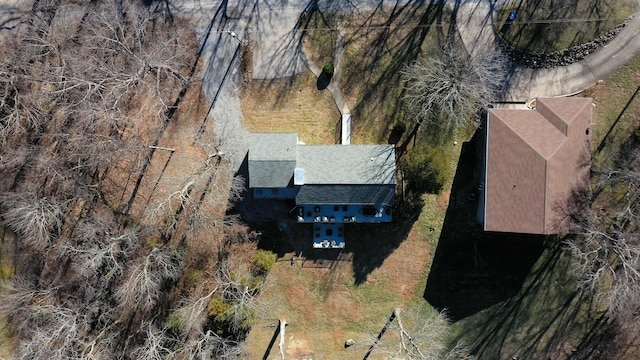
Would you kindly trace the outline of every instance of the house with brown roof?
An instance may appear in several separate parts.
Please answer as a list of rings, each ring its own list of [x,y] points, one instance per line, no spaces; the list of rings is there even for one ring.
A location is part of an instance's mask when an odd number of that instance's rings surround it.
[[[575,208],[580,202],[575,198],[577,194],[588,194],[590,165],[590,131],[592,115],[592,100],[588,98],[537,98],[534,110],[519,110],[493,109],[489,111],[486,125],[485,172],[484,182],[481,186],[480,218],[485,231],[550,235],[570,232],[570,215],[580,209]]]

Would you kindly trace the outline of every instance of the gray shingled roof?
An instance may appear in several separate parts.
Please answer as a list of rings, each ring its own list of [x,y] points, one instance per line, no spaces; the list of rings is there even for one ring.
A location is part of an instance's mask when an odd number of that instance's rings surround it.
[[[252,133],[251,135],[248,161],[249,171],[249,187],[284,187],[288,186],[292,178],[294,170],[296,166],[297,140],[297,134],[293,133]]]
[[[249,161],[296,161],[297,139],[297,133],[251,133],[249,156]]]
[[[304,168],[304,184],[392,184],[396,184],[395,165],[395,149],[393,145],[300,145],[298,149],[297,168]]]
[[[316,205],[329,204],[339,205],[346,204],[360,205],[377,204],[393,204],[395,193],[395,185],[391,184],[388,185],[306,185],[301,188],[296,197],[296,204],[312,204]]]

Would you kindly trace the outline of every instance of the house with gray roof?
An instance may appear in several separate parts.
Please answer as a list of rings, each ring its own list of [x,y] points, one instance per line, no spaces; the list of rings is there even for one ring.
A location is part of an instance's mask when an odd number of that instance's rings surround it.
[[[390,222],[392,218],[392,207],[395,200],[396,178],[395,149],[394,145],[308,145],[300,143],[295,133],[252,133],[251,137],[248,160],[249,176],[249,187],[254,199],[288,199],[296,201],[298,223],[314,223],[314,247],[344,248],[344,226],[348,223],[373,223]]]

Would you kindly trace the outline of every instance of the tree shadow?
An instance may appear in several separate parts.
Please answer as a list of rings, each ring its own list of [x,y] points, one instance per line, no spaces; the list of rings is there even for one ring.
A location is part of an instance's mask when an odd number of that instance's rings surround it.
[[[406,238],[422,210],[423,203],[420,195],[411,195],[405,200],[397,199],[393,212],[393,219],[392,223],[344,224],[346,245],[344,249],[329,249],[313,248],[313,224],[297,223],[297,215],[295,202],[291,200],[276,200],[254,199],[250,191],[246,190],[240,201],[233,203],[230,212],[241,215],[243,219],[257,235],[259,248],[272,251],[277,254],[279,262],[290,253],[302,262],[303,267],[334,267],[338,261],[351,261],[354,273],[354,283],[358,285],[366,282],[368,276],[372,271],[381,266],[384,261]],[[236,174],[248,178],[248,155],[244,160]]]
[[[322,90],[326,89],[329,84],[330,83],[332,78],[332,74],[328,73],[323,70],[320,75],[318,77],[316,82],[316,86],[318,90]]]
[[[471,348],[473,353],[480,358],[568,358],[572,359],[595,358],[588,354],[601,353],[611,348],[602,339],[611,330],[610,325],[593,297],[589,293],[578,290],[567,253],[563,249],[561,239],[550,239],[545,244],[543,253],[535,264],[518,292],[512,296],[474,315],[460,321],[460,334],[457,340],[464,338]]]
[[[401,6],[397,4],[387,12],[383,12],[381,8],[374,12],[358,26],[357,30],[345,35],[345,48],[363,43],[367,44],[366,48],[345,62],[341,84],[341,88],[347,93],[361,93],[352,108],[354,119],[364,119],[375,118],[374,114],[383,112],[387,126],[404,119],[405,113],[401,99],[404,89],[397,84],[402,83],[402,72],[406,65],[412,63],[425,51],[431,51],[430,41],[443,42],[453,34],[443,27],[447,22],[452,23],[455,16],[445,10],[445,1],[431,0],[433,1],[411,1]],[[386,134],[376,134],[382,138]],[[360,84],[365,84],[359,91]],[[368,126],[363,123],[358,126]]]
[[[424,297],[436,306],[449,309],[459,331],[455,341],[464,340],[478,358],[521,358],[525,359],[544,358],[599,358],[613,348],[607,344],[614,331],[599,302],[591,293],[578,289],[578,281],[569,252],[565,250],[564,242],[573,237],[541,236],[501,233],[477,233],[471,237],[472,246],[464,236],[464,232],[451,243],[438,248]],[[574,220],[580,220],[587,198],[584,192],[574,191],[571,198],[561,205]],[[441,237],[440,241],[451,241],[451,237]],[[443,255],[437,253],[445,250]]]
[[[532,235],[489,233],[483,233],[476,225],[476,214],[479,195],[478,191],[482,168],[483,131],[476,131],[471,141],[463,143],[459,161],[454,178],[448,208],[423,297],[433,306],[440,309],[446,309],[451,319],[457,321],[511,297],[519,291],[529,271],[542,252],[544,237]]]
[[[612,134],[616,126],[623,117],[640,92],[640,85],[631,96],[623,108],[609,128],[608,130],[600,142],[594,155],[599,155],[601,152],[610,142],[609,138]]]

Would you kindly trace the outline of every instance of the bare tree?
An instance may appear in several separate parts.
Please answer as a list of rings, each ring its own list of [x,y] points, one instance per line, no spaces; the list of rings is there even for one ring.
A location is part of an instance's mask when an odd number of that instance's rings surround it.
[[[25,340],[21,342],[16,356],[21,359],[65,359],[74,357],[79,351],[80,345],[79,341],[81,332],[85,329],[85,325],[77,311],[56,304],[56,288],[39,289],[35,286],[35,282],[20,276],[16,276],[4,284],[0,296],[0,310],[14,325],[13,330]]]
[[[583,235],[580,239],[568,242],[570,250],[573,256],[575,268],[580,278],[580,286],[603,298],[609,313],[612,317],[625,319],[635,312],[640,306],[640,233],[625,231],[624,227],[614,220],[609,225],[599,224],[592,224],[591,228],[584,229]]]
[[[435,121],[441,114],[450,125],[458,126],[476,121],[472,114],[479,109],[487,106],[496,100],[502,88],[505,76],[505,67],[507,58],[501,54],[497,54],[490,57],[468,54],[453,43],[448,43],[442,50],[441,57],[422,57],[406,67],[402,73],[405,83],[405,92],[404,99],[407,103],[410,111],[419,122],[425,121]]]
[[[130,309],[140,309],[146,311],[152,309],[160,298],[162,293],[163,287],[168,280],[175,280],[179,275],[181,271],[180,264],[180,259],[176,253],[166,249],[154,248],[149,255],[143,257],[140,262],[131,268],[125,281],[121,284],[117,290],[116,296],[122,307]]]
[[[0,175],[11,175],[15,181],[0,189],[1,220],[27,247],[27,256],[38,250],[43,267],[33,282],[17,277],[6,285],[0,296],[0,311],[8,316],[18,337],[21,358],[139,358],[238,359],[245,353],[238,339],[221,338],[206,322],[209,299],[218,293],[195,297],[179,311],[186,334],[176,334],[166,327],[166,312],[150,312],[159,305],[173,307],[172,298],[164,294],[182,273],[182,253],[168,246],[147,251],[139,248],[148,227],[134,219],[118,219],[118,204],[112,204],[111,188],[131,189],[110,172],[140,172],[140,157],[149,164],[148,147],[151,134],[163,134],[180,91],[187,87],[195,54],[189,26],[182,26],[179,19],[169,19],[134,0],[78,2],[39,0],[22,31],[16,33],[0,58]],[[165,214],[182,211],[184,218],[171,217],[165,232],[178,230],[190,235],[197,230],[205,241],[242,240],[247,233],[236,217],[225,215],[228,205],[240,197],[245,185],[240,177],[235,178],[226,155],[237,147],[230,132],[204,160],[205,164],[169,194],[157,196],[156,211],[150,222],[155,226]],[[224,284],[224,293],[239,319],[247,319],[257,304],[254,300],[257,280],[235,276]],[[123,316],[133,313],[129,323],[122,324]],[[52,282],[59,286],[53,289],[44,288]],[[191,251],[192,241],[183,245]]]
[[[450,324],[445,312],[439,312],[429,309],[419,309],[413,308],[402,314],[400,309],[394,309],[392,316],[378,336],[370,339],[366,344],[370,345],[368,354],[373,352],[385,354],[388,358],[418,359],[422,360],[451,359],[466,359],[470,360],[474,358],[463,343],[457,343],[454,347],[450,348],[448,342],[451,331]]]
[[[132,357],[137,359],[160,360],[165,360],[176,357],[175,350],[170,347],[175,344],[176,340],[171,337],[166,329],[161,329],[152,323],[146,324],[145,338],[145,342],[132,351]]]
[[[76,262],[78,266],[78,272],[84,276],[89,277],[94,274],[98,274],[110,278],[117,278],[123,275],[125,264],[127,260],[139,246],[138,236],[139,232],[138,228],[134,227],[126,229],[120,234],[112,234],[110,230],[115,228],[114,224],[106,223],[101,222],[94,217],[94,219],[82,221],[75,227],[73,235],[74,240],[74,244],[69,244],[62,246],[62,250],[68,255],[77,258]]]
[[[33,249],[39,251],[43,251],[50,243],[55,233],[59,231],[62,225],[63,215],[62,207],[57,203],[46,198],[38,196],[35,190],[31,190],[23,193],[7,193],[0,198],[0,203],[4,209],[3,218],[5,224],[14,231],[20,235],[21,242]]]
[[[610,316],[622,320],[628,320],[640,307],[640,156],[640,150],[633,147],[623,146],[618,157],[614,163],[612,169],[596,172],[595,193],[605,193],[610,207],[592,210],[589,216],[576,226],[581,230],[581,236],[567,241],[568,247],[572,255],[574,268],[579,276],[579,286],[602,298],[606,305]]]
[[[220,285],[219,288],[222,295],[222,301],[230,305],[225,315],[234,330],[246,329],[258,311],[267,311],[268,306],[257,299],[257,294],[267,286],[267,278],[260,276],[256,277],[247,269],[240,264],[232,264],[230,260],[226,259],[219,264],[216,279]]]
[[[203,324],[206,318],[209,302],[212,296],[217,292],[218,288],[216,287],[206,295],[201,297],[192,296],[191,298],[186,300],[184,305],[179,308],[175,311],[175,315],[179,321],[181,330],[187,339],[200,336],[204,334],[203,328]]]
[[[191,360],[208,359],[235,360],[246,358],[246,350],[243,343],[228,339],[224,339],[210,330],[200,336],[185,343],[183,345],[179,353],[180,357]]]
[[[18,353],[20,359],[60,359],[79,358],[82,351],[82,345],[80,342],[80,336],[83,326],[76,310],[53,305],[33,305],[28,307],[30,319],[30,325],[28,339],[21,342]]]
[[[34,282],[22,276],[17,275],[4,283],[0,292],[0,311],[5,315],[11,319],[15,317],[21,317],[27,312],[30,305],[37,302],[49,303],[53,301],[55,289],[41,289],[37,288]],[[22,330],[22,327],[17,328]]]
[[[186,219],[186,232],[191,233],[198,228],[211,232],[216,227],[223,227],[237,219],[227,219],[220,221],[220,214],[226,212],[228,206],[241,199],[244,188],[244,179],[240,176],[234,176],[233,172],[226,166],[221,166],[222,161],[221,154],[217,152],[208,155],[202,167],[195,172],[186,176],[179,188],[163,197],[160,201],[151,206],[145,217],[148,223],[156,226],[162,225],[164,235],[169,237],[178,227],[180,218]]]
[[[202,359],[209,358],[234,360],[242,358],[246,353],[242,344],[232,339],[226,339],[221,337],[211,330],[206,330],[202,327],[207,318],[207,313],[210,299],[218,292],[218,286],[205,296],[199,297],[192,296],[183,306],[178,309],[174,313],[180,324],[181,333],[183,334],[178,353],[180,358],[191,359]]]

